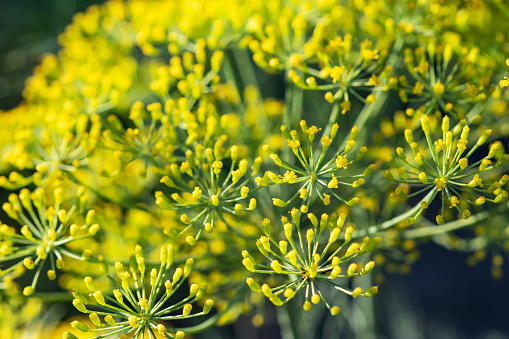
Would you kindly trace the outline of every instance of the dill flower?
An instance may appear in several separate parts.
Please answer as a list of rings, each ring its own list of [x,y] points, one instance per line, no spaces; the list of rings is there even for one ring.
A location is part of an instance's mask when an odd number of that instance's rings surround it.
[[[223,57],[223,51],[215,51],[210,58],[206,58],[205,46],[202,42],[196,46],[196,54],[187,52],[181,57],[176,55],[170,59],[170,65],[155,67],[155,78],[150,85],[151,90],[159,96],[162,102],[155,102],[146,106],[140,101],[135,102],[131,107],[129,118],[133,126],[126,128],[116,115],[109,115],[107,119],[109,129],[105,130],[103,134],[104,145],[106,149],[113,151],[113,155],[122,163],[118,172],[107,174],[114,175],[121,171],[133,161],[140,160],[145,166],[139,174],[145,177],[148,166],[153,166],[155,171],[162,171],[167,163],[175,160],[174,151],[179,151],[179,135],[181,131],[186,134],[185,145],[190,146],[195,142],[211,139],[214,125],[209,119],[215,119],[214,112],[210,112],[210,106],[204,96],[214,92],[219,79],[218,73],[221,68]],[[210,122],[210,126],[204,126]]]
[[[428,115],[438,110],[446,113],[454,117],[458,120],[465,118],[470,121],[476,117],[484,108],[489,92],[492,69],[488,66],[490,63],[480,59],[486,58],[476,46],[463,54],[455,54],[451,44],[437,45],[436,41],[431,39],[426,47],[419,47],[414,50],[405,49],[405,62],[406,68],[410,75],[410,79],[402,75],[398,78],[397,85],[393,89],[399,91],[399,95],[403,102],[408,102],[418,106],[422,113]]]
[[[75,15],[72,22],[59,37],[59,42],[63,48],[57,55],[49,55],[44,58],[40,66],[35,68],[34,75],[29,78],[23,95],[28,101],[38,103],[53,110],[75,116],[81,113],[89,115],[99,114],[114,108],[122,107],[122,99],[126,98],[128,94],[133,94],[132,90],[143,84],[143,79],[140,75],[137,60],[131,56],[135,43],[133,25],[127,15],[127,5],[117,1],[111,1],[102,6],[90,6],[86,12]]]
[[[360,200],[356,197],[347,200],[340,195],[337,189],[341,186],[357,188],[365,183],[364,177],[370,174],[374,169],[375,165],[369,165],[362,174],[342,174],[351,164],[360,160],[367,151],[367,147],[361,147],[355,156],[351,152],[354,146],[358,131],[357,127],[352,128],[349,139],[343,149],[339,150],[332,159],[327,160],[327,154],[339,128],[339,124],[332,125],[330,136],[323,133],[319,148],[315,149],[313,142],[320,129],[315,126],[308,127],[307,122],[303,120],[299,123],[302,131],[301,137],[296,130],[289,131],[285,125],[281,125],[281,131],[289,146],[300,163],[298,166],[292,164],[289,159],[281,159],[278,154],[272,152],[268,146],[264,147],[276,165],[287,170],[284,174],[279,176],[269,171],[264,173],[263,177],[256,178],[256,183],[261,187],[269,185],[270,181],[276,184],[297,184],[299,187],[296,193],[288,200],[273,198],[273,205],[280,207],[285,207],[290,204],[298,197],[303,200],[303,204],[308,208],[315,192],[326,205],[330,204],[331,195],[340,201],[351,206],[356,205]]]
[[[12,190],[33,183],[38,186],[42,186],[52,179],[63,180],[68,176],[74,174],[78,169],[88,165],[90,155],[95,149],[100,136],[101,122],[98,116],[94,116],[90,119],[85,115],[80,115],[75,122],[62,117],[60,123],[65,126],[61,131],[57,131],[50,126],[37,133],[33,130],[28,132],[14,147],[3,156],[4,161],[10,162],[20,170],[33,170],[30,176],[13,171],[6,177],[0,176],[0,186]]]
[[[298,86],[304,89],[311,90],[326,90],[325,99],[329,102],[341,101],[341,113],[344,114],[350,110],[352,97],[366,104],[374,102],[376,98],[374,93],[367,95],[362,95],[358,92],[371,92],[373,88],[380,85],[381,81],[375,73],[379,71],[383,62],[383,58],[379,58],[378,50],[373,48],[372,43],[367,40],[361,43],[358,51],[353,49],[353,35],[347,34],[343,37],[337,36],[327,41],[325,46],[316,54],[321,69],[316,69],[311,66],[303,64],[296,64],[295,67],[301,71],[307,77],[303,79],[294,71],[289,74],[290,79]],[[317,79],[325,84],[317,83]]]
[[[108,176],[115,176],[125,169],[126,166],[138,160],[142,162],[143,166],[137,173],[144,178],[147,174],[147,169],[152,166],[160,170],[164,165],[164,161],[171,149],[168,138],[166,125],[168,124],[168,117],[163,114],[160,103],[155,103],[147,106],[150,113],[150,121],[147,127],[146,120],[148,116],[145,106],[142,102],[136,101],[131,108],[129,118],[135,127],[125,128],[119,118],[115,115],[109,115],[107,119],[107,128],[103,133],[103,147],[108,150],[112,151],[115,158],[122,163],[118,170],[109,173],[103,170],[102,174]]]
[[[215,98],[214,105],[219,108],[224,107],[234,107],[236,113],[222,114],[220,120],[221,128],[231,141],[237,144],[248,145],[250,149],[257,149],[267,142],[276,149],[280,149],[280,135],[279,126],[285,110],[285,105],[283,100],[279,100],[271,97],[265,98],[260,94],[260,89],[252,85],[246,86],[242,93],[235,84],[228,82],[219,85],[214,97]],[[248,60],[248,56],[247,52],[239,52],[242,57],[240,60]]]
[[[153,268],[149,271],[145,264],[145,258],[141,246],[137,245],[134,250],[135,254],[129,268],[125,268],[120,262],[115,263],[115,267],[120,283],[113,277],[108,275],[110,279],[117,284],[118,288],[113,291],[113,298],[97,289],[92,277],[86,277],[84,281],[95,302],[88,302],[87,298],[81,293],[76,293],[72,304],[81,312],[87,314],[96,328],[91,328],[78,321],[73,321],[70,326],[82,332],[98,332],[97,338],[116,336],[123,338],[144,338],[147,333],[150,338],[155,338],[157,333],[165,337],[184,338],[184,332],[175,330],[167,325],[168,321],[198,317],[209,313],[213,305],[213,301],[209,299],[205,301],[202,312],[192,313],[192,303],[203,298],[207,291],[207,284],[198,285],[194,284],[190,286],[189,295],[178,302],[168,303],[169,299],[175,294],[192,271],[194,260],[189,258],[183,267],[176,268],[171,280],[166,279],[174,262],[175,252],[171,245],[161,247],[159,268]],[[146,283],[150,284],[150,289],[146,288]],[[70,336],[74,334],[67,333],[63,335]],[[134,290],[132,287],[134,281]]]
[[[248,251],[243,251],[243,264],[251,273],[270,274],[282,278],[285,282],[275,287],[271,287],[267,284],[260,286],[253,278],[247,278],[247,283],[254,292],[261,292],[278,307],[292,299],[301,290],[305,290],[304,310],[309,311],[313,304],[317,304],[322,300],[333,315],[339,314],[340,308],[330,305],[325,298],[324,288],[330,287],[356,298],[360,296],[368,297],[377,293],[378,287],[374,286],[364,291],[359,287],[352,289],[345,287],[351,277],[368,274],[375,267],[375,261],[370,261],[362,267],[350,261],[374,250],[381,241],[378,237],[372,240],[368,237],[364,238],[361,243],[350,243],[354,229],[350,226],[345,229],[342,241],[338,240],[345,221],[346,214],[336,215],[322,214],[319,220],[313,213],[308,213],[309,228],[305,229],[301,226],[300,212],[295,208],[290,212],[293,224],[284,216],[282,220],[286,240],[278,240],[272,232],[271,222],[266,218],[263,222],[264,235],[257,242],[257,246],[262,255],[269,259],[271,264],[257,263]],[[327,241],[320,241],[327,228],[329,236]],[[343,278],[343,283],[339,283],[337,279]]]
[[[307,40],[311,26],[309,21],[311,19],[307,13],[296,13],[291,11],[281,12],[277,22],[271,22],[274,18],[268,17],[266,18],[258,13],[251,16],[246,23],[247,32],[252,34],[245,37],[240,43],[242,45],[247,45],[253,54],[253,59],[257,65],[263,69],[274,70],[287,70],[304,61],[307,56],[305,52]]]
[[[176,101],[180,98],[186,98],[189,102],[187,109],[192,108],[194,104],[201,98],[214,90],[220,78],[218,74],[221,69],[224,56],[224,52],[219,50],[215,51],[209,55],[207,53],[205,40],[199,39],[194,46],[194,52],[185,52],[180,56],[173,56],[169,61],[169,65],[154,65],[152,72],[152,80],[150,84],[150,88],[154,93],[158,95],[162,102],[172,99]],[[187,111],[180,106],[182,114]]]
[[[404,186],[396,189],[395,194],[403,199],[421,195],[427,193],[416,206],[409,211],[411,215],[407,220],[408,225],[414,223],[416,218],[422,214],[434,200],[437,195],[441,196],[442,203],[440,213],[436,218],[437,224],[442,224],[447,213],[446,205],[457,210],[463,218],[467,218],[472,214],[468,207],[482,205],[486,202],[499,203],[506,199],[507,193],[502,187],[509,179],[508,175],[501,176],[496,180],[484,181],[496,175],[495,169],[505,164],[509,159],[509,155],[504,153],[504,149],[501,142],[495,142],[490,145],[488,154],[476,161],[470,159],[473,154],[487,141],[491,134],[491,129],[483,132],[476,143],[467,152],[468,138],[470,129],[468,125],[458,125],[450,132],[448,116],[444,116],[441,123],[442,138],[433,142],[431,136],[434,128],[438,129],[438,123],[432,127],[431,120],[424,115],[421,119],[421,125],[426,141],[426,149],[421,148],[414,138],[411,129],[405,130],[405,138],[412,152],[413,162],[402,147],[397,148],[398,157],[389,161],[392,168],[398,172],[396,177],[389,171],[383,172],[386,179],[406,185],[425,187],[409,195]],[[403,166],[397,165],[399,161]]]
[[[85,213],[88,199],[83,188],[79,189],[76,195],[76,202],[69,208],[63,209],[64,188],[59,187],[54,190],[54,205],[48,205],[46,198],[47,189],[39,188],[32,192],[27,189],[20,190],[19,195],[13,194],[9,195],[9,202],[4,203],[2,208],[9,217],[18,223],[21,228],[18,234],[17,228],[3,224],[0,228],[1,235],[0,256],[0,262],[10,265],[7,269],[1,270],[3,275],[23,266],[28,270],[36,270],[30,286],[25,287],[22,294],[29,295],[34,292],[40,276],[44,268],[48,268],[47,275],[50,280],[55,280],[57,269],[64,269],[63,257],[81,260],[86,260],[90,255],[90,250],[85,250],[81,256],[67,249],[67,244],[94,236],[99,229],[99,225],[94,224],[95,210],[88,210],[84,222],[81,226],[73,222],[80,222],[79,216]]]
[[[173,228],[165,228],[165,233],[173,237],[179,237],[193,227],[199,227],[195,236],[189,235],[185,239],[189,244],[194,245],[204,229],[208,232],[212,232],[217,219],[221,220],[232,230],[232,225],[226,220],[223,214],[241,215],[246,211],[250,211],[257,207],[256,198],[251,198],[247,204],[242,205],[241,201],[247,199],[250,190],[247,185],[257,173],[261,165],[261,158],[257,158],[253,164],[251,174],[247,175],[248,163],[245,159],[239,160],[239,150],[236,145],[232,146],[228,152],[224,147],[225,138],[221,138],[214,144],[214,149],[206,148],[199,144],[194,148],[194,152],[190,150],[185,151],[187,160],[179,165],[175,163],[170,166],[169,174],[160,179],[162,183],[177,191],[171,194],[170,198],[162,191],[156,191],[156,204],[165,209],[175,209],[180,212],[191,211],[194,215],[180,214],[180,220],[187,226],[180,232]]]

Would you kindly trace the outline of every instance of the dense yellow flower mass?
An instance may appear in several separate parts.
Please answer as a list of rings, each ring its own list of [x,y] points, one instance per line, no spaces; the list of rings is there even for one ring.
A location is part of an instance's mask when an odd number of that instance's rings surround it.
[[[509,115],[507,111],[509,9],[501,1],[377,0],[279,0],[259,1],[191,0],[111,0],[78,14],[58,39],[62,49],[55,55],[45,55],[26,83],[21,105],[0,115],[0,187],[7,192],[0,234],[0,298],[10,300],[4,307],[18,309],[21,295],[43,298],[48,290],[72,291],[76,310],[88,314],[94,328],[74,319],[63,338],[77,338],[82,333],[133,338],[182,337],[186,331],[194,333],[236,321],[240,313],[251,313],[255,326],[262,326],[266,307],[297,304],[317,317],[322,301],[333,316],[338,314],[345,297],[374,296],[378,291],[370,275],[381,276],[378,266],[391,265],[389,253],[412,252],[421,237],[454,248],[488,252],[493,245],[495,276],[499,276],[507,246],[501,245],[500,230],[487,221],[507,215]],[[0,313],[0,333],[10,339],[40,317],[31,315],[9,323],[13,310]],[[28,270],[36,272],[24,291],[15,284]],[[200,315],[200,324],[192,326],[182,320]],[[178,287],[189,284],[186,296],[175,294]],[[165,278],[172,263],[180,267]],[[279,217],[282,221],[280,228],[269,223]],[[195,300],[203,312],[191,312]],[[450,244],[437,237],[448,232]],[[345,224],[347,213],[356,226]],[[411,198],[429,192],[417,202]],[[406,141],[410,149],[397,147]],[[479,249],[467,244],[486,244]],[[435,206],[439,194],[443,205]]]

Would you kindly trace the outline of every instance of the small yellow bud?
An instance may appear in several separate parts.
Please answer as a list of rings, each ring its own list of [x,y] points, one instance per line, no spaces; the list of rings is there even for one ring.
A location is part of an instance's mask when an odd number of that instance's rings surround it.
[[[101,326],[101,322],[97,313],[93,312],[89,314],[89,317],[92,323],[96,326]]]
[[[261,292],[261,289],[259,285],[251,278],[248,278],[247,277],[246,282],[251,289],[252,291],[257,292]]]
[[[167,331],[165,326],[161,324],[158,324],[157,326],[157,330],[159,334],[164,335],[165,335]]]
[[[208,314],[212,308],[213,306],[213,300],[209,299],[205,302],[205,304],[203,308],[203,312],[204,314]]]
[[[173,285],[175,285],[179,281],[183,274],[183,270],[181,268],[177,268],[174,273],[173,278],[172,286]]]
[[[294,297],[295,296],[295,292],[290,288],[287,288],[284,292],[284,296],[288,299],[290,299]]]
[[[421,172],[418,177],[419,177],[419,180],[424,184],[428,184],[427,179],[426,173],[425,172]]]
[[[105,306],[106,304],[104,297],[102,294],[102,292],[97,290],[97,291],[94,292],[93,295],[95,298],[98,304]]]
[[[425,114],[421,119],[421,126],[425,134],[429,134],[430,132],[430,128],[429,119]],[[405,132],[406,134],[406,131]]]
[[[347,275],[351,277],[352,276],[356,273],[357,268],[357,264],[353,263],[351,264],[350,264],[347,270]]]
[[[288,245],[287,241],[281,240],[279,243],[279,248],[282,254],[285,255],[287,252]]]
[[[183,316],[185,317],[190,315],[192,309],[192,305],[190,304],[185,304],[183,308]]]
[[[108,315],[104,317],[105,322],[109,325],[112,326],[116,326],[116,323],[114,319],[111,315]]]
[[[326,204],[326,206],[330,204],[330,195],[328,195],[324,193],[324,195],[323,202],[325,206]]]
[[[128,317],[128,321],[130,326],[134,328],[138,326],[138,318],[136,316],[132,315]]]
[[[340,308],[336,306],[333,306],[330,310],[331,315],[334,316],[338,315],[340,312]]]
[[[252,272],[256,271],[255,270],[254,264],[250,258],[244,258],[242,262],[246,269]]]
[[[33,261],[32,259],[27,257],[28,258],[24,258],[23,262],[26,268],[30,270],[34,269],[35,266]]]
[[[372,287],[371,287],[363,294],[367,297],[369,297],[378,293],[378,286],[374,286]]]
[[[257,202],[255,198],[251,198],[250,200],[249,207],[248,205],[249,210],[254,210],[256,208],[257,204]]]
[[[87,277],[83,279],[88,289],[92,292],[96,291],[97,290],[94,283],[92,278],[91,277]]]
[[[287,205],[287,203],[282,200],[277,198],[273,198],[273,204],[278,207],[286,207]]]
[[[334,98],[333,94],[331,92],[327,92],[324,97],[327,102],[332,103],[333,103],[335,99]]]
[[[36,251],[38,257],[43,260],[46,259],[47,255],[47,254],[44,249],[43,247],[38,247]]]
[[[49,270],[48,269],[47,274],[49,280],[54,280],[56,279],[56,275],[55,271],[51,270]]]
[[[76,321],[71,322],[71,326],[76,329],[77,329],[82,332],[89,332],[89,328],[84,324],[76,320]]]
[[[314,304],[318,304],[319,303],[321,299],[319,295],[318,294],[314,294],[311,298],[311,302]]]
[[[83,313],[87,313],[87,309],[86,308],[82,301],[79,299],[73,299],[73,304],[76,308],[79,311]]]
[[[358,243],[352,243],[349,247],[345,254],[346,257],[349,257],[353,255],[358,253],[360,247]]]
[[[271,288],[266,284],[262,285],[261,289],[264,295],[269,298],[273,295]]]
[[[274,271],[274,272],[278,273],[282,273],[282,269],[278,261],[277,260],[273,260],[271,263],[271,267]]]
[[[349,243],[352,237],[353,232],[353,228],[354,227],[350,226],[346,229],[345,234],[345,243]]]
[[[335,266],[332,270],[330,274],[330,278],[333,279],[337,278],[341,273],[341,271],[342,271],[340,266]]]
[[[33,294],[34,290],[35,289],[31,286],[28,286],[23,289],[23,295],[28,296],[32,294]]]
[[[219,204],[219,200],[217,195],[212,195],[211,198],[211,202],[214,206],[218,206]]]
[[[444,85],[439,81],[436,83],[435,84],[433,90],[436,96],[440,96],[444,93],[445,89]]]

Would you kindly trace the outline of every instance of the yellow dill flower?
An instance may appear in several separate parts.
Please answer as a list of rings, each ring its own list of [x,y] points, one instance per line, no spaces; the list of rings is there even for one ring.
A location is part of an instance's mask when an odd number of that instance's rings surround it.
[[[487,130],[482,133],[476,143],[466,153],[470,126],[459,124],[450,130],[449,118],[445,115],[441,122],[442,139],[438,139],[433,145],[431,137],[433,131],[431,127],[432,122],[425,114],[421,119],[421,126],[427,142],[427,150],[414,141],[412,132],[409,128],[405,132],[405,138],[411,150],[411,156],[415,160],[411,162],[407,153],[402,147],[397,149],[398,158],[389,160],[390,166],[398,172],[396,178],[389,170],[383,174],[387,179],[404,184],[419,185],[425,185],[422,189],[408,195],[400,189],[396,194],[402,198],[417,196],[427,192],[426,196],[421,199],[421,203],[407,212],[409,225],[414,223],[416,218],[424,212],[422,205],[429,206],[437,195],[441,193],[442,201],[441,214],[436,217],[437,223],[443,224],[446,203],[456,209],[463,218],[468,218],[472,212],[464,206],[475,206],[482,205],[487,201],[498,204],[507,198],[507,193],[502,187],[509,181],[509,176],[504,175],[494,180],[492,175],[496,175],[495,169],[505,164],[509,159],[500,141],[491,144],[488,154],[479,160],[470,164],[470,158],[479,147],[486,143],[493,131]],[[402,162],[402,168],[397,162]],[[437,130],[438,122],[434,126]],[[486,179],[490,179],[486,184]]]
[[[173,237],[177,237],[183,234],[193,227],[199,227],[195,236],[187,236],[186,241],[194,246],[204,230],[211,233],[218,218],[232,228],[226,221],[223,214],[230,214],[239,215],[256,208],[256,198],[251,198],[248,204],[243,206],[239,203],[248,197],[250,190],[247,184],[257,173],[261,165],[261,158],[256,159],[251,170],[251,174],[247,176],[248,164],[246,159],[238,160],[238,146],[231,146],[229,153],[223,146],[224,141],[220,138],[213,148],[204,148],[200,143],[194,148],[194,152],[190,150],[186,150],[185,170],[176,164],[171,164],[168,173],[161,180],[165,185],[182,193],[186,192],[193,197],[193,201],[185,201],[178,192],[171,194],[171,200],[161,191],[156,192],[156,204],[165,209],[175,209],[181,212],[192,211],[193,215],[190,219],[186,214],[181,214],[180,220],[187,226],[179,232],[174,228],[165,228],[165,233]],[[222,163],[223,161],[231,164],[228,170],[224,169]],[[190,178],[193,185],[188,183]]]
[[[35,274],[31,284],[24,289],[24,294],[29,295],[34,292],[45,264],[49,261],[49,268],[47,272],[49,279],[54,280],[58,270],[64,269],[64,257],[81,260],[87,260],[87,255],[78,254],[67,248],[68,244],[92,237],[99,231],[99,225],[94,223],[96,214],[94,210],[88,211],[84,220],[77,217],[85,213],[88,202],[84,187],[78,190],[75,203],[69,208],[63,208],[65,191],[60,186],[54,190],[54,204],[48,206],[46,199],[46,190],[39,188],[32,192],[26,189],[21,190],[19,195],[11,194],[9,198],[9,202],[5,202],[2,207],[6,214],[21,226],[20,235],[15,228],[4,224],[0,228],[2,239],[0,247],[0,262],[9,262],[10,266],[2,271],[8,273],[22,266],[29,270],[35,270]],[[73,222],[84,223],[79,225]]]
[[[304,200],[304,205],[309,206],[315,194],[328,204],[331,195],[335,197],[342,202],[352,206],[359,202],[358,198],[345,199],[335,191],[341,185],[356,188],[365,183],[364,177],[370,174],[374,170],[374,165],[370,165],[362,174],[343,174],[350,164],[360,160],[367,151],[367,147],[361,147],[355,156],[351,153],[359,130],[354,126],[344,148],[338,152],[335,158],[327,160],[327,153],[336,135],[339,125],[333,124],[330,136],[323,134],[319,150],[314,149],[313,141],[319,129],[314,126],[308,127],[303,119],[301,123],[302,137],[295,130],[290,132],[285,125],[281,126],[282,133],[298,161],[298,166],[292,165],[289,159],[282,160],[276,153],[270,153],[270,157],[276,165],[287,170],[282,179],[271,172],[266,172],[263,177],[257,178],[257,183],[261,186],[269,184],[269,180],[276,184],[290,183],[299,185],[296,193],[290,198],[284,201],[278,198],[272,199],[275,206],[285,207],[292,203],[298,197]],[[321,190],[328,192],[322,194]],[[271,150],[267,145],[266,149]]]
[[[200,316],[209,313],[213,306],[213,301],[209,299],[205,301],[201,312],[191,314],[193,303],[204,298],[208,288],[207,284],[198,285],[193,283],[189,289],[189,295],[178,302],[167,302],[182,285],[191,272],[194,264],[194,259],[187,259],[184,266],[176,268],[172,277],[167,276],[175,258],[175,251],[171,245],[162,247],[160,253],[160,266],[148,271],[145,265],[145,260],[141,246],[136,245],[131,267],[126,270],[120,262],[115,263],[116,274],[121,282],[113,292],[113,298],[105,296],[96,286],[91,276],[83,279],[95,302],[88,302],[82,293],[75,293],[73,304],[80,312],[88,314],[90,319],[97,329],[92,329],[78,321],[73,321],[70,326],[82,332],[102,332],[101,337],[129,335],[133,338],[143,338],[148,331],[154,337],[156,333],[165,336],[176,332],[166,326],[168,321]],[[184,338],[184,333],[177,330],[175,338]],[[131,286],[131,280],[135,281],[135,290]],[[147,282],[151,285],[149,289],[144,288]],[[110,280],[116,280],[111,275]]]
[[[56,131],[50,128],[44,129],[38,135],[31,131],[27,137],[22,139],[8,152],[2,158],[11,163],[21,170],[33,170],[32,174],[27,176],[12,171],[8,177],[0,177],[0,186],[9,189],[14,189],[25,186],[31,183],[41,186],[53,179],[63,180],[68,176],[73,176],[78,170],[88,165],[90,155],[95,149],[100,138],[101,124],[99,117],[94,115],[90,121],[86,115],[80,115],[77,120],[72,122],[61,131]],[[22,163],[18,159],[26,159]],[[64,120],[70,117],[60,117]]]
[[[380,238],[369,239],[369,237],[364,238],[361,243],[351,243],[353,227],[349,226],[345,229],[343,235],[341,229],[344,224],[346,215],[342,214],[338,217],[334,214],[330,216],[323,213],[319,219],[311,212],[307,216],[310,226],[306,231],[302,228],[300,212],[295,208],[290,212],[293,224],[286,217],[282,218],[285,239],[278,242],[271,230],[270,222],[267,218],[263,223],[264,235],[257,242],[257,246],[261,254],[267,258],[270,264],[258,263],[247,251],[243,251],[243,263],[247,270],[253,273],[266,274],[274,274],[280,277],[284,277],[285,283],[271,288],[268,283],[261,286],[252,278],[247,278],[247,283],[254,292],[261,292],[273,303],[278,306],[285,304],[301,290],[305,290],[305,297],[303,305],[304,310],[310,311],[312,304],[317,304],[322,300],[333,315],[339,314],[338,308],[329,304],[326,299],[325,291],[330,287],[356,298],[360,296],[368,297],[377,293],[378,289],[375,285],[364,292],[361,288],[350,289],[341,285],[336,279],[347,279],[351,277],[368,274],[374,267],[375,262],[371,261],[361,267],[351,261],[362,255],[373,251],[380,242]],[[328,242],[321,244],[320,240],[328,228]]]
[[[414,50],[406,49],[404,53],[405,57],[405,64],[410,76],[409,78],[403,75],[398,78],[398,85],[392,90],[398,90],[400,98],[403,102],[410,102],[418,104],[423,113],[428,115],[440,110],[459,120],[465,118],[468,112],[475,112],[475,107],[480,108],[488,98],[489,93],[488,89],[491,81],[490,75],[493,70],[489,63],[484,61],[484,57],[476,46],[462,54],[454,54],[452,44],[438,45],[435,39],[431,39],[427,47],[419,47]],[[469,119],[473,119],[472,115]]]

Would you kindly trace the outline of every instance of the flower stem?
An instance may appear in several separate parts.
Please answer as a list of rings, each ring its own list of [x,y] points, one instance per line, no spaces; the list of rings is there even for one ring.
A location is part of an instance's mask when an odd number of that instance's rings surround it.
[[[382,223],[358,230],[353,233],[353,237],[356,238],[364,237],[364,236],[377,233],[384,230],[392,227],[404,220],[415,215],[421,207],[419,203],[406,212]],[[429,198],[434,194],[436,194],[436,190],[432,190],[420,201],[429,201]]]

